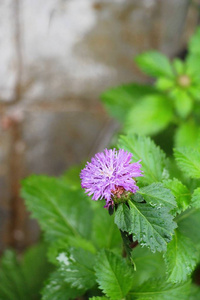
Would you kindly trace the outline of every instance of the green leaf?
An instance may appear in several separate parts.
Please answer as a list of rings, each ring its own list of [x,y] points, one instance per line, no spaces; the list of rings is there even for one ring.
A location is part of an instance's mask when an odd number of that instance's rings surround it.
[[[65,282],[69,283],[72,288],[77,288],[83,290],[87,290],[91,288],[95,285],[95,276],[94,269],[93,269],[95,261],[95,257],[91,252],[84,250],[80,248],[71,248],[66,252],[62,252],[58,255],[57,259],[61,268],[60,270],[65,278]]]
[[[164,207],[170,210],[174,209],[176,206],[176,202],[174,197],[170,190],[164,187],[162,183],[154,183],[150,185],[142,188],[137,191],[144,199],[147,202],[152,206],[157,206]]]
[[[168,189],[170,189],[175,198],[177,205],[177,209],[174,210],[178,213],[179,213],[187,209],[189,206],[191,198],[191,196],[190,192],[187,187],[183,184],[178,179],[174,178],[173,179],[172,181],[171,179],[163,181],[164,186]]]
[[[185,73],[185,65],[183,61],[181,59],[175,58],[173,61],[173,66],[175,70],[178,75],[181,75]]]
[[[200,50],[199,53],[189,53],[189,55],[187,55],[186,62],[187,69],[187,73],[193,80],[196,75],[199,79],[199,72],[200,56]]]
[[[131,288],[133,280],[133,273],[134,271],[132,267],[128,264],[126,260],[107,250],[102,250],[98,255],[95,267],[96,275],[99,286],[107,296],[111,299],[123,299]]]
[[[95,213],[93,221],[92,236],[92,240],[97,247],[100,248],[112,249],[121,245],[121,238],[120,233],[115,223],[114,222],[114,215],[110,216],[107,210],[101,208]],[[106,229],[106,235],[105,232],[105,227]]]
[[[168,98],[165,96],[153,94],[147,96],[143,98],[132,108],[131,107],[129,111],[126,118],[124,131],[129,134],[130,133],[144,134],[145,135],[151,134],[155,134],[161,131],[167,127],[171,121],[173,117],[173,110]]]
[[[133,236],[133,240],[139,242],[141,246],[146,246],[151,249],[152,252],[158,251],[160,252],[166,250],[167,244],[172,238],[173,233],[176,226],[176,223],[173,222],[173,217],[169,214],[168,214],[166,209],[158,207],[154,208],[146,203],[139,203],[128,201],[129,208],[126,204],[120,204],[115,214],[115,222],[120,230],[127,232]]]
[[[89,251],[94,254],[96,253],[96,250],[94,246],[91,242],[90,240],[84,239],[80,237],[68,236],[64,239],[63,238],[59,240],[58,240],[51,244],[50,245],[48,248],[48,253],[47,253],[49,261],[54,264],[57,265],[58,265],[57,257],[61,252],[65,252],[67,248],[72,247],[78,247],[84,250]]]
[[[196,107],[197,107],[199,103],[198,103],[200,100],[200,81],[198,78],[198,84],[191,86],[189,90],[189,93],[194,100],[195,102],[196,100],[196,106],[194,106],[195,113],[198,113],[198,111],[196,111]],[[200,57],[199,60],[200,62]]]
[[[110,115],[122,122],[124,122],[125,119],[127,114],[132,107],[136,104],[139,99],[145,96],[150,94],[155,91],[152,86],[146,85],[141,85],[137,84],[133,83],[135,84],[130,84],[124,85],[110,89],[104,92],[101,96],[102,101],[105,105],[106,108]]]
[[[42,300],[65,300],[76,299],[76,297],[81,296],[84,292],[81,290],[76,289],[71,287],[70,286],[65,280],[65,276],[58,270],[51,274],[50,278],[49,278],[45,287],[42,292]]]
[[[47,278],[50,272],[53,268],[51,267],[53,266],[48,263],[46,255],[47,249],[46,245],[42,244],[38,244],[29,248],[24,254],[23,258],[21,262],[21,269],[25,279],[27,286],[29,289],[29,298],[27,299],[40,299],[40,290],[42,289],[44,282]]]
[[[5,300],[28,300],[26,299],[34,300],[39,299],[39,293],[44,281],[47,277],[51,269],[51,267],[48,263],[46,259],[46,249],[43,245],[39,245],[30,248],[25,254],[21,261],[18,260],[16,255],[13,251],[7,250],[3,256],[1,260],[0,269],[0,299]]]
[[[200,53],[200,28],[197,28],[196,32],[193,35],[190,40],[188,45],[189,51],[189,52],[195,54],[193,53],[197,54]]]
[[[167,177],[167,172],[166,168],[167,162],[166,157],[163,151],[157,146],[155,144],[150,138],[146,137],[139,136],[133,135],[127,136],[121,136],[119,142],[118,148],[122,148],[132,153],[134,162],[141,160],[142,168],[144,175],[143,177],[137,177],[137,181],[145,185],[161,181]]]
[[[173,79],[172,78],[164,77],[159,77],[156,82],[155,85],[158,90],[165,91],[169,90],[175,86],[175,83]]]
[[[0,271],[0,299],[5,300],[14,300],[12,299],[21,300],[26,300],[28,299],[30,295],[29,290],[27,284],[24,284],[26,279],[24,275],[21,270],[19,263],[17,260],[16,255],[13,251],[7,250],[1,260]]]
[[[185,122],[178,127],[176,132],[175,135],[175,148],[188,146],[191,147],[197,147],[200,140],[200,129],[193,123],[195,122],[187,121],[189,122]]]
[[[193,101],[191,97],[190,96],[187,91],[183,91],[179,90],[174,96],[175,97],[174,102],[175,108],[178,115],[182,118],[186,118],[191,112],[193,108]]]
[[[89,300],[106,300],[110,298],[105,297],[91,297],[93,298],[89,298]]]
[[[199,300],[200,298],[200,287],[194,284],[192,284],[191,287],[191,293],[189,299],[190,300]]]
[[[64,184],[63,180],[44,176],[31,176],[23,181],[22,196],[26,201],[27,208],[32,212],[32,216],[37,219],[41,227],[44,231],[48,240],[53,242],[61,238],[66,238],[66,236],[89,237],[91,232],[92,216],[93,216],[90,204],[89,199],[82,191],[71,189],[66,185]]]
[[[166,279],[165,277],[160,279],[154,278],[156,279],[149,280],[138,287],[133,290],[135,291],[131,291],[130,295],[132,300],[163,300],[187,300],[189,299],[190,289],[191,284],[190,281],[178,284],[168,283],[167,284]]]
[[[174,76],[172,67],[167,57],[160,53],[156,51],[149,51],[138,55],[135,59],[135,60],[137,64],[141,69],[144,72],[149,75],[153,77],[157,77],[162,76],[172,77]]]
[[[192,148],[188,147],[180,147],[182,148],[175,149],[174,152],[175,157],[177,164],[184,174],[189,177],[196,178],[200,178],[200,151],[197,149]]]
[[[190,239],[189,238],[185,236],[177,230],[176,230],[174,235],[172,241],[168,244],[166,253],[164,255],[165,260],[167,268],[168,277],[168,281],[174,282],[175,283],[179,282],[186,281],[189,276],[194,269],[196,265],[198,258],[198,254],[197,250]]]
[[[136,268],[136,270],[134,273],[134,277],[133,286],[138,286],[142,284],[144,282],[154,277],[160,277],[164,275],[165,273],[165,269],[166,269],[163,257],[163,254],[158,252],[154,253],[151,252],[148,248],[144,247],[142,248],[139,244],[137,247],[132,250],[132,259]]]
[[[200,207],[200,188],[196,188],[198,189],[195,189],[192,195],[191,203],[192,207],[194,207],[199,209]]]
[[[188,209],[184,212],[183,213],[176,217],[176,220],[178,225],[178,229],[182,235],[186,236],[192,240],[193,245],[199,249],[200,251],[200,229],[199,231],[200,225],[200,209],[192,208],[190,209]]]

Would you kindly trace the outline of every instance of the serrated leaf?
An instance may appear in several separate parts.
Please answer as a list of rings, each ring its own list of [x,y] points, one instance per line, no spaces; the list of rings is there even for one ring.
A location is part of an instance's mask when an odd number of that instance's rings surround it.
[[[188,176],[194,178],[200,178],[200,151],[197,149],[192,148],[188,147],[183,147],[174,150],[174,153],[176,161],[180,169],[184,172],[185,176]]]
[[[114,222],[114,215],[112,216],[109,215],[107,210],[101,208],[95,213],[93,221],[92,236],[92,240],[97,247],[99,248],[112,249],[121,245],[121,238],[120,233],[115,223]],[[106,229],[106,235],[105,232],[105,227]]]
[[[151,76],[156,77],[162,76],[173,77],[174,75],[173,70],[169,61],[167,57],[160,53],[156,51],[149,51],[138,55],[135,59],[136,62],[139,67],[140,67],[142,71]]]
[[[152,252],[159,251],[165,251],[168,243],[172,238],[173,233],[176,226],[176,223],[173,222],[173,217],[169,214],[165,208],[154,208],[150,205],[146,203],[139,203],[128,201],[129,208],[126,204],[120,204],[115,214],[115,222],[120,230],[125,231],[133,235],[133,240],[136,241],[137,240],[142,246],[146,246],[151,249]]]
[[[199,256],[197,250],[190,239],[185,236],[177,230],[176,230],[174,235],[172,241],[168,244],[166,253],[164,255],[165,260],[167,268],[167,280],[175,283],[179,282],[186,281],[189,276],[193,270],[197,262]]]
[[[190,292],[190,288],[191,284],[190,281],[178,284],[168,283],[166,282],[166,278],[160,278],[162,279],[154,278],[156,279],[149,280],[145,282],[140,286],[136,288],[134,288],[134,291],[131,291],[130,294],[132,300],[184,300],[188,300]]]
[[[133,83],[135,84],[130,84],[124,85],[110,89],[104,92],[101,96],[102,101],[105,105],[110,115],[122,122],[124,122],[126,116],[129,111],[141,97],[143,97],[146,95],[150,94],[154,91],[153,87],[152,87],[148,85],[141,85],[137,84]]]
[[[200,129],[193,123],[195,122],[188,121],[190,122],[185,122],[180,126],[177,129],[175,135],[175,146],[176,148],[188,146],[191,147],[197,147],[200,140]]]
[[[76,299],[76,297],[80,296],[84,293],[82,290],[74,289],[76,288],[71,288],[69,284],[65,281],[65,276],[58,270],[51,274],[51,275],[46,284],[46,285],[42,291],[42,300],[65,300]]]
[[[174,196],[169,189],[165,188],[163,184],[161,183],[154,183],[150,185],[142,188],[137,191],[144,199],[147,202],[152,206],[154,207],[155,206],[165,207],[166,209],[171,210],[175,208],[176,206],[176,202]]]
[[[91,288],[95,285],[95,275],[93,267],[94,267],[95,257],[91,252],[84,250],[80,248],[71,248],[66,252],[62,252],[58,255],[57,259],[59,263],[61,272],[65,278],[65,282],[69,283],[72,288],[77,288],[83,290],[87,290]]]
[[[163,254],[158,252],[154,253],[153,253],[147,248],[139,245],[133,249],[131,255],[133,261],[135,266],[136,270],[134,273],[134,277],[133,286],[138,286],[142,284],[144,282],[154,277],[162,277],[165,273],[165,269],[166,269],[163,257]]]
[[[37,219],[42,229],[43,229],[48,240],[53,242],[61,238],[65,238],[69,235],[81,237],[89,237],[91,232],[92,216],[93,216],[88,197],[84,195],[83,191],[71,189],[66,185],[64,184],[63,180],[44,176],[31,176],[23,181],[22,192],[22,196],[26,201],[27,208],[32,212],[32,216]]]
[[[194,207],[200,209],[200,188],[196,188],[198,189],[195,189],[192,195],[191,203],[192,207]]]
[[[133,135],[126,136],[120,136],[119,143],[118,147],[126,150],[132,153],[134,162],[141,160],[142,169],[144,173],[144,177],[137,177],[137,181],[145,185],[161,181],[166,178],[167,172],[166,168],[167,162],[166,157],[163,151],[157,146],[155,144],[150,138],[146,137],[139,136]]]
[[[187,209],[189,206],[191,199],[191,195],[189,190],[188,189],[182,182],[175,178],[174,177],[172,181],[171,179],[163,181],[164,186],[169,189],[170,189],[175,198],[177,205],[177,209],[175,209],[175,212],[179,213]]]
[[[134,133],[147,135],[150,134],[155,134],[161,131],[166,128],[171,121],[173,117],[173,110],[168,98],[166,96],[153,94],[147,96],[143,98],[132,108],[129,111],[126,118],[125,123],[124,131],[129,134]]]
[[[111,252],[106,250],[102,250],[99,254],[96,261],[95,270],[97,279],[100,289],[102,289],[106,296],[113,300],[122,299],[126,296],[128,292],[131,288],[133,279],[133,273],[134,271],[131,265],[128,264],[126,260],[119,256]]]

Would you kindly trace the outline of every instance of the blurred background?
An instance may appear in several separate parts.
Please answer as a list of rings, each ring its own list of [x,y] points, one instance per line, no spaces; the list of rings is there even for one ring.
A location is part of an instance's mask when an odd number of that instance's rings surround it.
[[[107,115],[100,101],[100,94],[105,90],[110,87],[129,82],[144,82],[148,80],[137,68],[133,62],[134,55],[150,49],[157,49],[171,57],[184,55],[188,40],[199,23],[200,4],[199,0],[58,0],[0,0],[0,162],[0,253],[9,245],[20,250],[36,241],[39,235],[39,230],[35,221],[30,220],[20,196],[20,180],[33,173],[40,174],[59,175],[72,165],[80,162],[108,145],[113,133],[118,129],[118,124]]]

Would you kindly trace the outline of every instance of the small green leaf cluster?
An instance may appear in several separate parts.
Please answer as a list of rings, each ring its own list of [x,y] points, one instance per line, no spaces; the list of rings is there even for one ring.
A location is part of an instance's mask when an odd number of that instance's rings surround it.
[[[200,100],[200,75],[199,71],[200,65],[200,27],[191,39],[188,46],[188,54],[184,62],[177,58],[171,61],[164,55],[156,51],[150,51],[140,54],[135,58],[135,62],[141,70],[155,80],[153,85],[142,85],[134,83],[113,88],[107,91],[102,94],[102,100],[110,114],[117,119],[123,124],[123,132],[126,134],[135,133],[145,135],[157,135],[161,132],[168,129],[175,130],[175,135],[174,140],[175,146],[187,146],[187,142],[195,144],[197,136],[200,136],[200,112],[199,108]]]
[[[60,178],[56,178],[44,176],[32,176],[24,180],[22,184],[22,195],[33,217],[37,219],[43,231],[45,240],[48,245],[48,259],[55,267],[42,290],[42,300],[50,300],[75,299],[79,297],[86,299],[109,299],[113,300],[124,299],[170,299],[189,299],[191,292],[195,295],[200,292],[191,282],[192,273],[199,262],[200,236],[196,231],[200,224],[200,190],[197,185],[195,178],[200,177],[200,169],[193,169],[195,155],[191,157],[185,153],[183,148],[175,150],[175,159],[181,175],[177,179],[170,165],[170,159],[167,159],[165,153],[148,137],[134,135],[120,136],[118,147],[130,151],[133,155],[133,161],[141,160],[144,176],[138,178],[139,192],[130,195],[126,203],[117,204],[114,213],[110,216],[101,201],[91,201],[90,197],[86,196],[81,188],[78,176],[79,168],[72,169]]]

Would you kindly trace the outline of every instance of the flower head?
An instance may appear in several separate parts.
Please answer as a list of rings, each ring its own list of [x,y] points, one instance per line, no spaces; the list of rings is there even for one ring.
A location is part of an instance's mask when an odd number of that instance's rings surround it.
[[[139,189],[134,178],[139,176],[143,176],[141,170],[140,171],[141,165],[139,162],[131,163],[132,154],[122,149],[118,150],[113,149],[106,149],[102,152],[96,154],[81,172],[80,176],[81,180],[81,185],[89,196],[92,195],[92,200],[97,200],[106,199],[106,208],[114,204],[113,197],[117,197],[120,198],[124,191],[128,191],[134,193]]]

